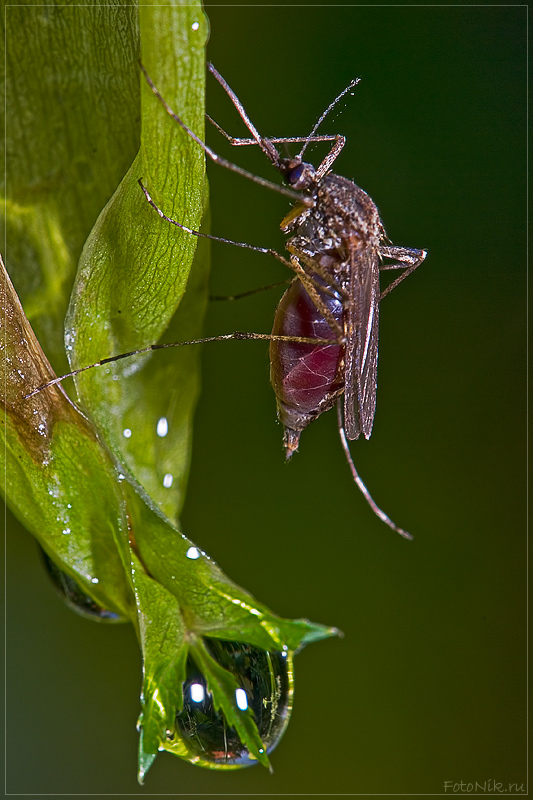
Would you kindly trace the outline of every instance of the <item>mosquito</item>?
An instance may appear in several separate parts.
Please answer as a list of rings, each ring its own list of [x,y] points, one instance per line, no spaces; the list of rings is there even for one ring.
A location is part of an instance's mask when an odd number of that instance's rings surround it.
[[[297,451],[302,431],[319,416],[336,405],[340,439],[353,479],[373,511],[390,528],[405,538],[412,539],[412,535],[398,526],[376,504],[357,471],[347,441],[371,436],[376,404],[379,311],[381,301],[420,266],[428,253],[424,250],[393,245],[387,237],[377,207],[368,194],[353,182],[330,171],[345,144],[345,137],[338,135],[318,135],[317,130],[327,115],[360,80],[353,80],[326,108],[307,137],[265,138],[259,134],[237,96],[212,64],[208,64],[208,69],[227,94],[250,134],[249,138],[233,138],[206,114],[207,118],[233,146],[257,145],[282,177],[286,185],[279,185],[251,173],[220,156],[198,137],[169,106],[141,65],[147,83],[166,111],[204,151],[212,161],[257,183],[289,197],[295,204],[279,225],[287,236],[288,259],[276,251],[195,231],[167,216],[154,202],[142,179],[138,181],[147,201],[163,220],[190,234],[270,255],[287,266],[295,276],[277,306],[272,334],[238,332],[177,343],[153,344],[148,347],[106,358],[57,378],[33,391],[27,398],[49,386],[98,366],[158,349],[234,339],[268,340],[270,344],[271,382],[276,396],[278,417],[284,428],[283,440],[287,460]],[[331,148],[317,168],[302,159],[307,147],[315,142],[332,142]],[[384,290],[380,291],[380,271],[403,270]],[[296,157],[282,157],[276,145],[303,144]]]

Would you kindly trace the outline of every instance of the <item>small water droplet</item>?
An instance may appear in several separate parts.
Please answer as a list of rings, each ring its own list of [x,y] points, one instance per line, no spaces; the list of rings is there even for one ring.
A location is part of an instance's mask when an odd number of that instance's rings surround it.
[[[163,479],[163,485],[165,488],[169,488],[172,486],[173,482],[173,475],[169,473],[166,473]]]
[[[69,527],[65,527],[62,531],[63,534],[69,534],[71,533],[71,529]]]
[[[132,433],[131,429],[127,428],[123,430],[123,436],[128,439],[131,437]]]
[[[91,583],[96,584],[100,583],[99,582],[99,579],[95,577],[94,576],[91,580]]]
[[[235,693],[236,697],[236,702],[239,709],[245,711],[248,707],[248,701],[246,693],[244,689],[238,688]]]
[[[157,435],[162,438],[166,436],[168,432],[168,422],[165,417],[161,417],[158,421],[156,429]]]
[[[191,701],[195,703],[200,703],[204,701],[205,695],[205,690],[203,685],[199,683],[192,683],[189,688]]]
[[[199,28],[199,22],[195,22],[191,24],[193,25],[191,26],[193,31],[197,31]]]
[[[251,708],[264,748],[259,752],[270,752],[275,748],[287,726],[292,707],[292,668],[291,659],[283,658],[281,652],[268,652],[245,643],[233,642],[203,638],[211,655],[219,665],[231,673],[240,686],[235,693],[236,706],[244,713]],[[257,762],[242,743],[235,729],[229,726],[223,714],[214,708],[212,696],[207,687],[206,679],[190,657],[187,663],[187,678],[183,685],[184,708],[177,713],[175,730],[169,734],[169,739],[180,738],[185,746],[188,759],[200,764],[218,767],[251,765]]]
[[[200,554],[199,550],[196,547],[192,546],[187,550],[186,556],[190,559],[195,560],[199,558]]]

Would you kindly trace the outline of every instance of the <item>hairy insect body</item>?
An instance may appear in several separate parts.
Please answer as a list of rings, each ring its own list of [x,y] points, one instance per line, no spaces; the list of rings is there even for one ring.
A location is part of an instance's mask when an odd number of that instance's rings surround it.
[[[349,180],[330,174],[321,179],[311,191],[316,204],[311,207],[298,206],[282,221],[282,229],[293,234],[286,245],[293,258],[298,260],[318,295],[324,312],[328,312],[329,321],[309,294],[299,278],[295,280],[282,299],[275,315],[273,334],[331,339],[338,344],[316,346],[273,340],[270,345],[271,381],[276,395],[279,418],[285,429],[284,442],[287,459],[297,449],[301,431],[322,413],[332,407],[346,387],[346,364],[357,373],[356,382],[362,390],[366,381],[372,385],[366,408],[354,409],[354,423],[350,438],[356,438],[362,428],[369,437],[375,410],[375,392],[377,353],[369,350],[369,343],[377,341],[379,298],[379,274],[378,247],[385,235],[377,207],[366,193]]]
[[[271,380],[277,399],[278,415],[285,429],[284,443],[288,459],[298,447],[301,431],[315,419],[336,404],[340,439],[354,481],[377,516],[393,530],[410,539],[410,534],[400,528],[377,506],[357,472],[347,441],[371,436],[376,403],[379,310],[381,301],[424,262],[427,251],[393,245],[388,240],[376,206],[369,196],[351,181],[329,172],[345,143],[341,135],[318,135],[317,131],[326,116],[359,81],[352,81],[325,110],[308,137],[264,138],[259,134],[236,95],[211,63],[209,69],[226,92],[252,137],[234,139],[215,123],[215,127],[235,146],[254,145],[259,147],[282,176],[286,185],[280,186],[250,173],[215,153],[173,112],[145,72],[148,84],[167,112],[213,161],[250,180],[291,198],[294,205],[280,226],[289,237],[286,244],[290,260],[273,250],[227,239],[196,231],[167,216],[152,199],[140,178],[138,182],[148,202],[161,218],[190,234],[273,256],[292,270],[295,278],[278,306],[272,334],[236,332],[189,341],[155,344],[142,349],[109,357],[68,373],[73,376],[93,367],[154,350],[214,341],[251,339],[270,340]],[[302,159],[310,143],[331,142],[331,148],[317,168]],[[303,143],[299,155],[282,159],[276,144]],[[400,274],[380,292],[380,271],[401,270]],[[32,391],[27,397],[63,380],[61,376]]]
[[[320,259],[323,254],[331,255],[336,261],[332,268],[333,277],[348,277],[350,256],[355,248],[369,247],[376,249],[384,233],[378,210],[371,198],[353,182],[337,175],[329,174],[319,181],[312,195],[315,202],[311,208],[303,207],[297,217],[290,219],[291,213],[281,222],[281,227],[285,232],[295,234],[288,241],[286,247],[290,251],[296,247],[305,250],[311,257]]]

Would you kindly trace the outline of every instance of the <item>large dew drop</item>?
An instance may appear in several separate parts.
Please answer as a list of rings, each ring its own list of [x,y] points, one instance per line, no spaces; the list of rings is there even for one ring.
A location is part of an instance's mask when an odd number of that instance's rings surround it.
[[[98,622],[121,622],[125,621],[120,615],[101,606],[85,593],[75,579],[60,569],[44,550],[40,548],[44,566],[56,591],[68,606],[77,613]]]
[[[236,690],[235,705],[244,713],[251,708],[261,738],[267,752],[271,752],[279,742],[288,723],[292,707],[293,684],[292,679],[292,658],[288,652],[268,652],[245,643],[205,639],[206,644],[213,658],[235,677],[240,687]],[[244,767],[257,763],[239,737],[235,729],[227,724],[225,716],[214,708],[212,696],[208,691],[206,680],[190,657],[187,664],[187,678],[183,686],[184,707],[176,716],[176,729],[169,737],[179,736],[187,748],[189,760],[216,768]]]

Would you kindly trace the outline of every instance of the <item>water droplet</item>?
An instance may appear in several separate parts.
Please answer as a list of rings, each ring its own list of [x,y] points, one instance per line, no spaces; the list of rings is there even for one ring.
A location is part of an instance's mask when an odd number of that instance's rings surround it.
[[[156,429],[157,435],[162,438],[166,436],[168,432],[168,422],[165,417],[161,417],[158,421]]]
[[[199,558],[200,554],[199,550],[196,547],[192,546],[187,550],[186,556],[190,559],[195,560]]]
[[[65,527],[62,531],[63,534],[69,534],[71,533],[71,529],[69,527]]]
[[[119,622],[123,619],[116,613],[104,608],[97,603],[88,595],[84,591],[74,578],[60,569],[54,561],[40,548],[44,566],[56,591],[70,608],[79,614],[97,621],[110,622]],[[93,577],[92,582],[98,584],[98,579]]]
[[[195,22],[191,24],[193,25],[191,26],[193,31],[197,31],[199,28],[199,22]]]
[[[127,428],[123,430],[123,436],[128,439],[131,437],[132,433],[132,431],[128,428]]]
[[[245,643],[224,641],[204,638],[204,642],[217,663],[232,674],[240,686],[235,693],[235,705],[242,712],[251,709],[265,749],[269,753],[275,748],[287,726],[292,707],[292,664],[290,658],[283,658],[281,652],[269,652]],[[179,736],[186,748],[186,758],[200,764],[219,767],[238,765],[245,766],[257,763],[239,737],[235,729],[229,726],[223,714],[214,709],[212,695],[208,690],[206,680],[190,657],[187,663],[187,678],[183,685],[184,707],[177,715],[175,730],[169,734],[169,739]]]
[[[163,479],[163,485],[165,488],[169,488],[172,486],[173,482],[173,475],[169,473],[166,473]]]
[[[190,697],[192,702],[196,703],[200,703],[204,701],[205,695],[205,690],[203,685],[199,683],[192,683],[190,686]]]
[[[248,707],[248,701],[246,693],[243,688],[238,688],[235,693],[236,697],[236,701],[237,705],[240,710],[246,710]]]
[[[96,584],[100,583],[99,582],[99,579],[95,577],[94,576],[91,580],[91,583]]]

